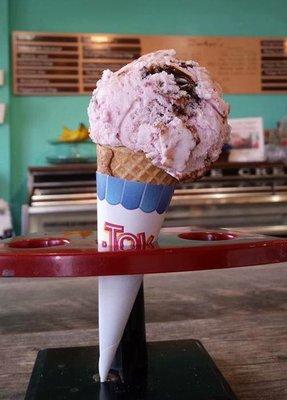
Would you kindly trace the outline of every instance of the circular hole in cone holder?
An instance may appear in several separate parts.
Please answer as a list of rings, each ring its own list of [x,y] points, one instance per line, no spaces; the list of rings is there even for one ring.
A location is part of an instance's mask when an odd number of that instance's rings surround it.
[[[205,231],[207,232],[201,231],[196,231],[192,232],[188,232],[184,233],[178,235],[180,238],[188,240],[205,241],[212,241],[229,240],[233,239],[237,237],[238,236],[234,234],[229,232],[211,232]]]
[[[44,248],[58,246],[62,246],[70,243],[69,240],[61,238],[32,238],[30,239],[25,239],[21,240],[13,241],[9,243],[9,247],[16,248]]]

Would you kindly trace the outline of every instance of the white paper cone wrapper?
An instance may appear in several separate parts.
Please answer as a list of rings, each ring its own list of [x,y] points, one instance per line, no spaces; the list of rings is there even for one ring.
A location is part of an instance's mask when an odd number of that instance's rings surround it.
[[[120,342],[128,319],[141,284],[143,279],[142,275],[119,276],[99,277],[99,329],[100,349],[99,372],[102,381],[105,381],[117,349]]]
[[[97,208],[98,232],[98,246],[100,251],[113,249],[120,251],[127,249],[145,248],[157,238],[173,193],[173,187],[169,186],[146,184],[121,179],[97,173],[97,191],[98,195]],[[101,382],[105,381],[116,352],[143,278],[143,275],[127,275],[123,276],[99,277],[99,344],[100,350],[99,371]]]

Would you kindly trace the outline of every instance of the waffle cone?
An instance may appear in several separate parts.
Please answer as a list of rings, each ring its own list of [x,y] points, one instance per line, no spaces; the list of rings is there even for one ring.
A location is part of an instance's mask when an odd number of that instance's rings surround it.
[[[112,147],[97,145],[97,168],[98,172],[108,175],[117,177],[128,180],[161,185],[172,185],[178,181],[163,170],[153,165],[143,152],[134,152],[122,146],[118,147]]]

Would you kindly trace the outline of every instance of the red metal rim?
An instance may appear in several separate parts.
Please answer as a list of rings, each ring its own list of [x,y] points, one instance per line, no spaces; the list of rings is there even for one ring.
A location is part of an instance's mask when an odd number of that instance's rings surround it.
[[[0,277],[74,277],[139,274],[192,271],[227,268],[233,268],[283,262],[287,262],[287,240],[248,234],[230,232],[225,230],[208,232],[200,231],[185,228],[177,230],[163,230],[157,243],[145,249],[114,251],[109,250],[101,251],[97,250],[96,236],[95,232],[87,232],[70,233],[66,232],[52,236],[47,235],[13,238],[12,240],[0,243]],[[213,240],[209,240],[211,232]]]

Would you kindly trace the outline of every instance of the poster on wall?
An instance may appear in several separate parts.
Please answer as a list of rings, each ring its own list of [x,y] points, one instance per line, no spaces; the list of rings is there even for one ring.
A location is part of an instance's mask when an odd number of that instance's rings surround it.
[[[101,34],[93,33],[89,34],[33,32],[14,31],[12,37],[13,73],[13,87],[15,95],[65,95],[90,94],[104,69],[117,70],[127,63],[139,57],[143,54],[164,48],[174,48],[177,52],[179,57],[185,59],[193,59],[209,69],[212,75],[221,85],[225,94],[280,93],[287,93],[287,38],[196,36],[166,36]]]
[[[264,144],[264,140],[263,119],[260,117],[255,117],[253,118],[241,118],[229,119],[229,124],[231,127],[230,141],[231,149],[229,156],[229,161],[234,162],[243,162],[264,161],[265,157]]]

